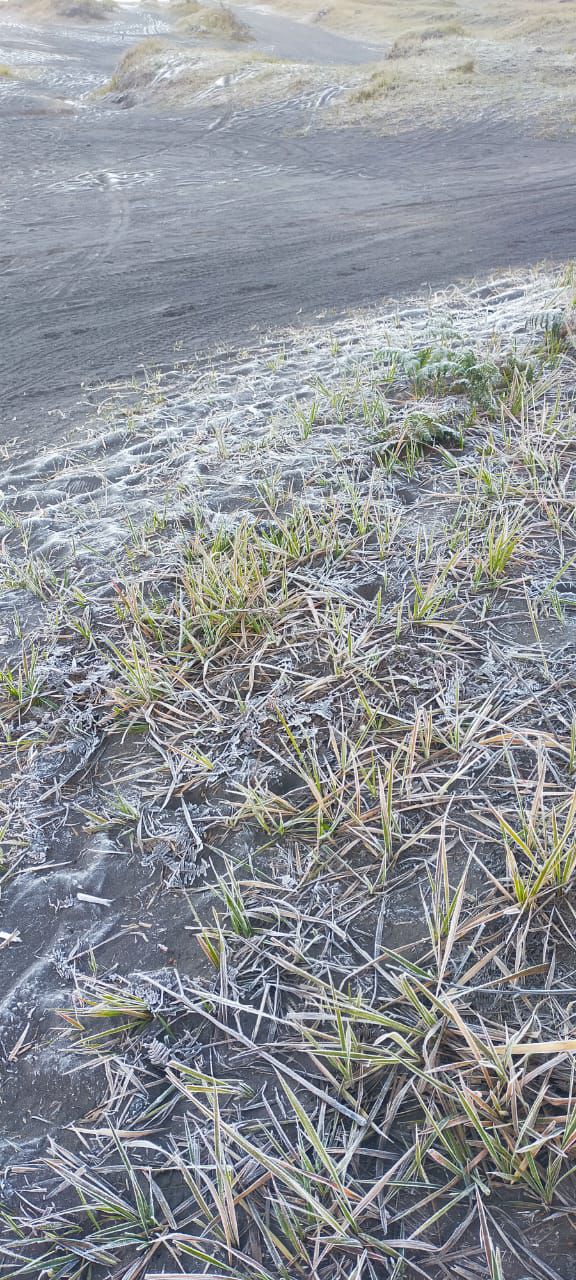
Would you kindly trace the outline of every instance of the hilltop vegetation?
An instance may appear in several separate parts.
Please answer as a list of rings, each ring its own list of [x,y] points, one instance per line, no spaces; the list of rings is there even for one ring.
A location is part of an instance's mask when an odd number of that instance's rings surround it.
[[[230,104],[233,108],[273,101],[311,102],[317,122],[329,127],[360,125],[391,133],[418,127],[440,127],[494,118],[517,122],[530,129],[553,134],[572,131],[576,125],[576,25],[565,5],[557,23],[545,13],[514,22],[506,9],[499,24],[480,23],[471,11],[461,14],[462,20],[442,20],[438,13],[433,25],[421,10],[401,13],[398,6],[388,6],[389,23],[380,29],[381,49],[375,48],[373,62],[365,65],[295,62],[240,48],[250,40],[249,13],[244,24],[226,7],[209,8],[193,1],[172,6],[177,40],[143,42],[123,58],[114,77],[115,88],[129,88],[135,99],[188,107],[196,103],[198,92],[209,93],[211,101]]]

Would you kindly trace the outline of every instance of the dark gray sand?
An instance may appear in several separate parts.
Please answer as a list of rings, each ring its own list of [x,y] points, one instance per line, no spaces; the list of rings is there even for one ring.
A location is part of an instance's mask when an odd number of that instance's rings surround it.
[[[127,13],[125,30],[116,22],[81,31],[3,26],[0,59],[7,48],[16,63],[24,50],[49,51],[41,82],[10,83],[1,88],[3,341],[0,356],[4,438],[42,431],[43,410],[68,404],[83,383],[130,375],[139,367],[163,366],[219,344],[244,344],[256,332],[380,301],[429,284],[438,285],[501,267],[569,257],[574,253],[574,188],[576,157],[572,141],[522,136],[510,126],[489,119],[454,131],[381,137],[355,130],[315,129],[315,107],[306,101],[228,116],[218,107],[176,115],[91,102],[84,95],[106,80],[122,51],[140,35],[163,29],[161,21]],[[316,29],[309,35],[316,58],[325,39],[327,58],[334,56],[334,36]],[[293,23],[286,23],[286,53],[294,55]]]

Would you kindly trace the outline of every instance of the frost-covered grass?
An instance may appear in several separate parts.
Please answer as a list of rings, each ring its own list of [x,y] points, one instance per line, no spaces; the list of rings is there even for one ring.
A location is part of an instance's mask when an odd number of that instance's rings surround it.
[[[169,8],[169,15],[175,17],[178,29],[191,35],[209,39],[221,40],[225,42],[245,42],[251,39],[250,27],[238,17],[236,13],[225,4],[221,4],[212,6],[200,3],[196,0],[177,0]]]
[[[124,54],[110,80],[99,90],[97,94],[127,95],[133,102],[140,101],[156,107],[189,108],[206,104],[245,107],[260,103],[278,102],[315,94],[334,84],[334,70],[285,61],[251,50],[208,49],[195,43],[187,47],[167,39],[155,37],[139,42]]]
[[[466,0],[392,0],[337,0],[312,14],[307,0],[269,0],[269,8],[304,21],[311,20],[355,38],[392,42],[407,36],[434,41],[453,34],[501,42],[512,41],[527,37],[554,43],[558,50],[565,49],[574,39],[574,16],[565,0],[526,0],[520,7],[516,0],[484,0],[481,6]],[[240,6],[245,5],[249,8],[250,0],[238,0]]]
[[[5,479],[3,562],[4,616],[13,656],[3,664],[0,693],[6,775],[5,855],[15,875],[39,831],[78,820],[143,859],[172,815],[187,838],[171,837],[171,883],[183,886],[205,977],[164,969],[100,970],[95,955],[78,963],[64,1025],[81,1067],[101,1073],[103,1101],[92,1119],[9,1182],[1,1244],[8,1275],[89,1277],[188,1274],[249,1280],[480,1277],[563,1275],[562,1246],[551,1251],[549,1225],[574,1213],[573,929],[576,880],[576,726],[573,703],[576,424],[574,417],[573,273],[507,281],[274,342],[237,360],[117,389],[78,446],[8,464]],[[104,786],[94,762],[120,742],[138,744],[139,765],[128,781]]]

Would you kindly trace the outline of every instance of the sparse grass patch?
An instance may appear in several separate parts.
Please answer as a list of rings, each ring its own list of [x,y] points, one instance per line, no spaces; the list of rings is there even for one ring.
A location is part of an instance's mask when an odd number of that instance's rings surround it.
[[[131,104],[141,101],[162,105],[176,104],[184,108],[194,102],[199,94],[209,95],[212,103],[235,101],[239,106],[252,105],[257,102],[300,97],[312,89],[325,87],[329,82],[327,71],[309,65],[285,61],[249,48],[241,48],[249,39],[238,30],[233,42],[231,24],[225,39],[226,19],[218,10],[209,10],[207,22],[199,15],[190,17],[190,23],[197,22],[193,34],[221,36],[220,44],[228,46],[235,42],[239,47],[209,47],[195,43],[152,37],[140,42],[124,54],[111,78],[98,92],[99,97],[109,93],[125,95],[125,101]]]
[[[178,0],[178,3],[170,5],[170,12],[174,12],[179,30],[199,37],[220,39],[235,42],[246,42],[252,39],[250,28],[225,4],[210,6],[199,3],[195,0]]]
[[[30,19],[34,21],[51,20],[57,21],[61,19],[82,23],[100,22],[105,20],[116,12],[118,7],[114,0],[19,0],[18,11],[21,17]]]
[[[362,104],[375,101],[398,89],[402,83],[402,79],[399,73],[385,70],[378,70],[371,73],[365,83],[350,92],[349,101],[354,104]]]
[[[421,38],[424,41],[432,41],[441,40],[452,37],[464,37],[466,34],[466,29],[461,23],[452,21],[447,21],[425,29],[422,33]]]
[[[134,87],[142,88],[152,79],[157,69],[157,60],[163,60],[169,56],[172,47],[167,39],[159,37],[150,37],[141,41],[126,51],[123,55],[116,70],[101,92],[120,92],[128,90]]]

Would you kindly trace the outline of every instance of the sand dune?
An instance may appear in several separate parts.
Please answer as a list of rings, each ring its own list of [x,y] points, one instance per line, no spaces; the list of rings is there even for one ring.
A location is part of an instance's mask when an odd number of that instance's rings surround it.
[[[533,130],[556,134],[573,130],[576,119],[576,53],[567,49],[560,54],[520,38],[514,45],[451,34],[399,37],[387,53],[366,66],[321,65],[275,57],[252,48],[231,50],[228,38],[223,47],[206,49],[195,39],[147,39],[124,54],[105,91],[132,96],[132,100],[192,107],[201,95],[230,108],[306,98],[316,93],[319,116],[327,127],[366,125],[381,133],[394,133],[420,126],[440,127],[465,121],[476,122],[488,115],[519,122]]]
[[[208,103],[228,109],[300,97],[333,83],[334,76],[322,68],[282,61],[253,51],[206,50],[197,46],[186,47],[169,39],[153,38],[142,41],[126,52],[104,90],[108,94],[122,98],[125,105],[141,102],[153,103],[158,106],[190,106]]]

